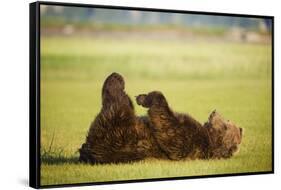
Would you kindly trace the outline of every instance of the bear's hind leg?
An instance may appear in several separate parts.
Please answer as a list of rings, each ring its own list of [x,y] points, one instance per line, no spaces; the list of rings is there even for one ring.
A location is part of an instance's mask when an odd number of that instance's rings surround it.
[[[102,91],[102,108],[100,112],[96,117],[90,128],[86,141],[82,146],[80,150],[80,160],[83,161],[93,163],[113,163],[134,161],[142,159],[144,157],[137,152],[137,146],[138,140],[135,128],[136,118],[132,102],[124,90],[125,84],[123,77],[117,73],[113,73],[105,80]]]

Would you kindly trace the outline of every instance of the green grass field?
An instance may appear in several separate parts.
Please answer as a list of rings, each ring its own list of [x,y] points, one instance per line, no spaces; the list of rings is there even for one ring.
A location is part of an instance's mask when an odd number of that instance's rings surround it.
[[[272,153],[271,140],[272,127],[271,92],[271,44],[251,44],[215,42],[198,42],[133,39],[110,39],[83,37],[42,37],[41,42],[41,179],[41,185],[92,182],[119,180],[199,175],[250,172],[255,171],[270,171],[272,167],[271,157]],[[240,127],[245,129],[244,135],[239,153],[230,159],[224,160],[210,160],[176,161],[149,159],[129,164],[90,165],[77,163],[78,149],[84,141],[91,122],[99,111],[101,106],[101,87],[106,76],[113,72],[118,72],[123,75],[126,81],[126,90],[132,98],[136,95],[154,90],[159,90],[163,92],[172,108],[176,111],[189,113],[203,123],[213,109],[217,109],[224,117],[233,121]],[[145,114],[146,110],[135,104],[135,108],[138,115]]]

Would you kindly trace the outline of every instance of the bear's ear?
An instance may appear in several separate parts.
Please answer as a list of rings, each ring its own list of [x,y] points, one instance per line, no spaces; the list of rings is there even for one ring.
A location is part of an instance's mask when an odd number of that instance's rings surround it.
[[[219,121],[223,121],[223,118],[216,110],[215,108],[214,112],[213,110],[209,116],[209,118],[208,118],[210,123],[214,123]]]
[[[226,124],[222,116],[215,110],[210,114],[209,119],[209,125],[213,128],[221,130],[226,128]]]
[[[209,116],[209,121],[211,121],[216,114],[217,114],[216,109],[214,111],[213,110]]]

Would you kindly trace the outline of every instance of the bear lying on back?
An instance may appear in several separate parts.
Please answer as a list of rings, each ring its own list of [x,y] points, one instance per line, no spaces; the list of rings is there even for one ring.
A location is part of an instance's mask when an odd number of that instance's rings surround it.
[[[207,121],[203,126],[188,114],[184,114],[173,112],[169,106],[165,97],[161,92],[155,91],[137,96],[136,101],[138,105],[148,108],[148,116],[135,116],[133,104],[130,98],[125,91],[125,82],[122,76],[116,73],[112,73],[105,81],[102,90],[102,107],[100,112],[92,123],[87,136],[86,141],[79,150],[80,154],[79,161],[90,163],[115,163],[135,161],[150,157],[173,160],[192,159],[205,159],[228,158],[238,151],[242,136],[242,128],[238,128],[234,123],[224,120],[215,110],[211,113]]]

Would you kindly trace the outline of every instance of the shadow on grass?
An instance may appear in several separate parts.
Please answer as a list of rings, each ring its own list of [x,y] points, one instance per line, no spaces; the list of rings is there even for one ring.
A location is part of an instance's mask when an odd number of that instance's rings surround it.
[[[45,164],[49,164],[53,165],[58,164],[76,164],[80,163],[77,155],[67,156],[64,152],[63,148],[55,149],[54,149],[50,146],[48,150],[44,149],[42,150],[41,155],[41,163]]]
[[[66,156],[66,154],[64,152],[64,148],[54,148],[53,145],[55,137],[55,131],[53,131],[52,139],[51,140],[49,145],[47,149],[45,148],[42,149],[40,159],[41,159],[41,163],[46,164],[56,165],[57,164],[76,164],[80,163],[79,160],[78,156]],[[77,150],[75,154],[78,153],[78,150]]]
[[[46,164],[53,164],[51,165],[56,164],[78,164],[80,163],[78,157],[74,156],[67,157],[67,156],[51,154],[45,154],[41,155],[41,163]]]

